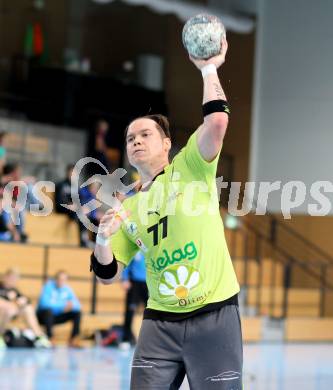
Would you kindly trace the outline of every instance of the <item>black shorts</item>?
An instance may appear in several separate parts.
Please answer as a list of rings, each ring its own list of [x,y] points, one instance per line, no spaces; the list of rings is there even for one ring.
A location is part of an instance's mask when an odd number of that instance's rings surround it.
[[[142,325],[132,364],[131,390],[174,390],[179,389],[186,373],[191,390],[242,390],[242,373],[243,357],[241,327],[238,305],[227,305],[218,310],[198,315],[184,320],[173,322],[145,319]]]

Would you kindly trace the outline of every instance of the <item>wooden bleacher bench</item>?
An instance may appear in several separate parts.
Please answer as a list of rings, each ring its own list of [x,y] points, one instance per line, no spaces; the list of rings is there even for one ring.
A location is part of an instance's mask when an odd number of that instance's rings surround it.
[[[42,275],[43,267],[44,249],[43,247],[22,245],[23,244],[14,244],[0,243],[0,274],[4,271],[9,268],[18,268],[21,274],[32,275]]]
[[[333,318],[301,318],[286,318],[285,335],[285,341],[300,341],[304,342],[311,341],[327,341],[333,342]]]
[[[76,222],[69,219],[66,215],[54,213],[48,216],[34,216],[28,212],[26,215],[26,231],[29,238],[29,242],[33,243],[46,244],[71,245],[79,245],[79,239],[78,228]]]
[[[312,288],[313,289],[307,288],[290,288],[288,291],[288,302],[287,317],[319,317],[320,311],[320,290]]]
[[[89,271],[91,249],[72,247],[64,248],[50,247],[48,251],[47,270],[48,277],[52,278],[58,270],[65,270],[69,276],[69,284],[81,302],[83,312],[89,313],[91,309],[92,286],[92,281],[93,275]],[[44,259],[45,251],[43,247],[17,244],[8,244],[0,243],[0,274],[9,268],[17,268],[23,276],[20,281],[19,289],[31,299],[32,303],[36,305],[43,285],[44,265]],[[111,313],[122,314],[124,310],[125,292],[118,282],[107,286],[97,283],[97,313]],[[83,280],[77,280],[74,278],[80,278]]]
[[[274,263],[270,258],[266,258],[261,261],[261,265],[254,259],[249,259],[245,262],[243,259],[237,259],[233,261],[234,266],[237,277],[240,284],[243,285],[246,281],[248,286],[257,286],[259,282],[259,284],[263,286],[268,286],[272,285],[272,281],[275,286],[283,286],[283,266],[278,263]],[[259,281],[259,268],[261,266],[261,273],[260,284]],[[245,279],[245,271],[247,271],[247,276]]]
[[[50,246],[48,253],[47,273],[52,278],[57,270],[64,269],[70,276],[70,284],[81,302],[83,311],[82,330],[83,335],[91,334],[97,329],[106,329],[113,324],[122,324],[125,299],[125,292],[118,283],[107,286],[97,285],[96,315],[90,314],[91,306],[92,276],[89,270],[90,250],[76,247],[64,247],[60,248]],[[332,331],[333,327],[333,319],[319,319],[320,289],[304,289],[292,287],[288,291],[288,301],[286,325],[286,341],[307,341],[326,340],[333,341]],[[43,284],[45,249],[41,246],[35,246],[16,244],[0,244],[0,274],[7,269],[14,267],[19,269],[23,276],[19,288],[36,304]],[[257,298],[257,283],[261,285],[259,292],[261,304],[260,309],[260,315],[274,315],[278,317],[283,314],[283,268],[280,264],[276,264],[274,283],[274,310],[272,314],[270,305],[273,264],[269,258],[262,260],[261,281],[258,280],[258,264],[255,258],[249,258],[247,267],[248,303],[255,306]],[[54,214],[48,217],[39,218],[28,216],[27,223],[35,242],[48,243],[52,242],[62,244],[72,242],[77,234],[77,227],[73,222],[73,231],[65,229],[68,224],[67,216]],[[243,318],[243,333],[245,341],[260,341],[262,332],[262,321],[260,317]],[[234,263],[235,269],[241,284],[245,283],[244,272],[244,260],[235,258]],[[69,324],[55,326],[56,337],[60,340],[66,340],[69,334]],[[243,254],[243,239],[239,233],[236,237],[239,256]],[[138,333],[142,317],[142,312],[135,316],[134,330]],[[76,280],[75,278],[86,278],[86,280]],[[66,233],[71,236],[66,238]]]
[[[261,340],[262,336],[262,318],[260,317],[243,317],[242,320],[242,331],[243,341],[248,342],[258,342]]]
[[[319,317],[320,297],[320,293],[319,289],[289,288],[287,294],[287,317]],[[260,315],[272,315],[279,317],[283,315],[284,287],[267,287],[263,286],[259,289],[260,303]],[[248,303],[252,306],[256,306],[258,295],[257,288],[251,286],[248,290]],[[273,305],[271,308],[272,297],[273,296]],[[272,309],[274,310],[272,314]]]

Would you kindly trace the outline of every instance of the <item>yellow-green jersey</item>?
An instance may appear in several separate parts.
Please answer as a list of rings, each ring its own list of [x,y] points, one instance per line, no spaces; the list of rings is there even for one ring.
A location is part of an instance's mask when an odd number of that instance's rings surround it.
[[[120,229],[111,239],[112,250],[115,258],[126,266],[139,249],[145,254],[147,284],[149,292],[148,309],[174,313],[185,313],[197,310],[209,304],[224,301],[238,293],[239,287],[225,240],[223,223],[221,219],[215,179],[219,155],[211,162],[205,162],[198,149],[197,130],[189,139],[187,144],[155,179],[147,191],[141,191],[124,201],[123,205],[126,210],[130,210],[130,216],[122,225]]]

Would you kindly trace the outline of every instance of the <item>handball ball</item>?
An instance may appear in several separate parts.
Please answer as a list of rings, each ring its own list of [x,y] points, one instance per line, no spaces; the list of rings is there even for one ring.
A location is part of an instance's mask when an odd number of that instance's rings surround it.
[[[221,40],[226,34],[225,29],[220,19],[216,16],[205,14],[199,14],[189,19],[184,26],[182,36],[183,44],[192,58],[199,59],[208,59],[216,55],[218,55],[221,49]]]

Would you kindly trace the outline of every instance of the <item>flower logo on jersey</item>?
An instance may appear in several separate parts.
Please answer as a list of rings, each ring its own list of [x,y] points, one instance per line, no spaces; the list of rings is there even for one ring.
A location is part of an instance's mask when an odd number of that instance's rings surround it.
[[[197,286],[200,280],[200,276],[199,272],[190,266],[181,265],[179,266],[173,266],[168,268],[162,275],[160,280],[159,289],[159,293],[163,296],[175,296],[179,299],[183,299],[188,297],[191,289]]]

